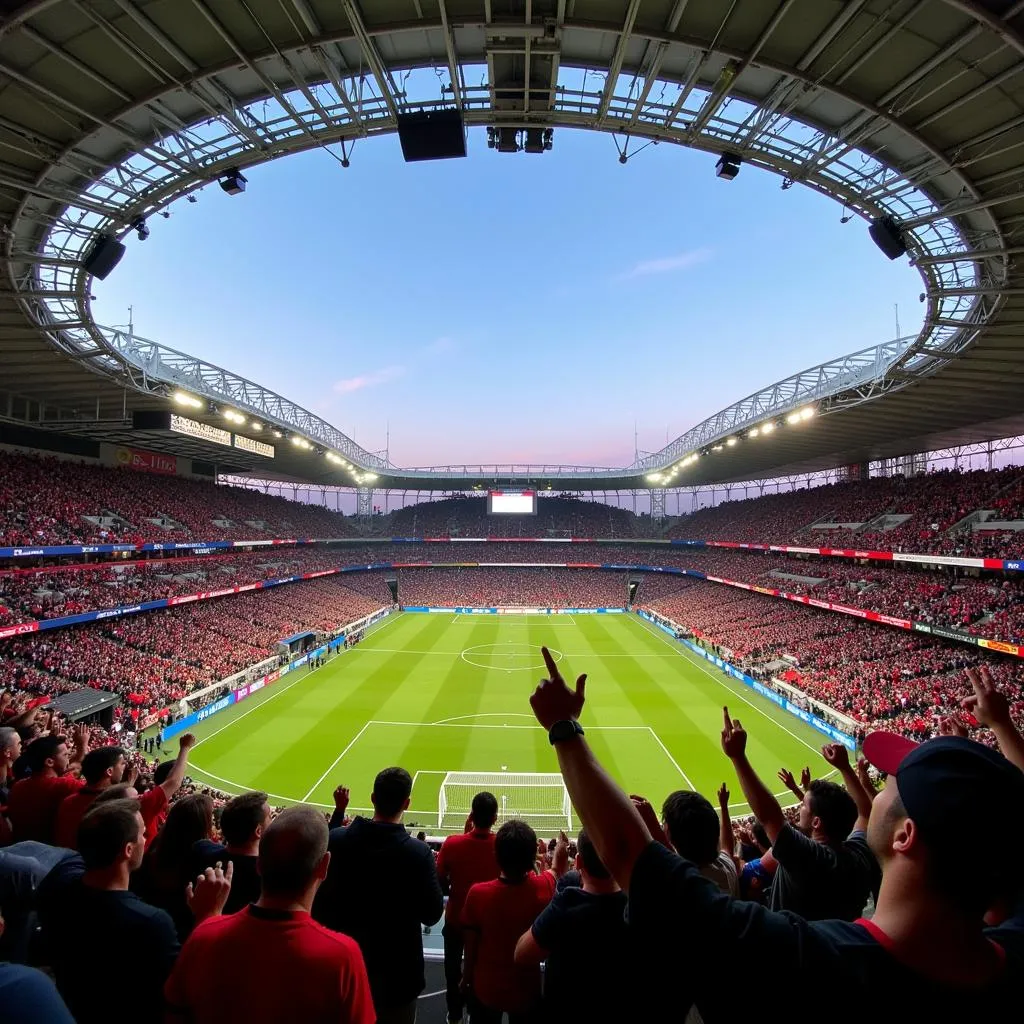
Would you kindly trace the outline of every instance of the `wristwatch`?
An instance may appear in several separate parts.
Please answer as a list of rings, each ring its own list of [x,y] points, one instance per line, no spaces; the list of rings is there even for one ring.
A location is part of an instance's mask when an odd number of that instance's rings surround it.
[[[584,735],[584,730],[577,720],[571,719],[569,720],[562,720],[554,723],[549,730],[549,742],[554,745],[561,741],[575,737]]]

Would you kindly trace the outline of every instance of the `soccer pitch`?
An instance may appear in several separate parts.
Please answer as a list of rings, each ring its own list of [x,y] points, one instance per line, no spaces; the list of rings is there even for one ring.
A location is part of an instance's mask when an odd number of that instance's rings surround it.
[[[406,824],[438,832],[438,793],[446,772],[557,772],[557,760],[544,732],[534,720],[527,700],[544,672],[540,646],[551,647],[567,680],[588,672],[587,701],[582,718],[588,739],[604,765],[629,792],[645,795],[658,809],[665,795],[679,788],[698,790],[714,803],[721,782],[729,784],[733,814],[749,813],[730,764],[719,747],[723,704],[745,725],[750,759],[786,805],[794,800],[775,778],[781,766],[798,773],[808,763],[816,778],[830,771],[819,753],[824,737],[703,660],[642,619],[629,614],[510,616],[400,613],[392,615],[370,631],[361,644],[311,671],[304,669],[198,725],[190,772],[194,779],[230,793],[262,788],[278,803],[304,801],[331,808],[334,787],[345,784],[351,791],[350,813],[369,813],[373,777],[383,766],[402,765],[416,779]]]

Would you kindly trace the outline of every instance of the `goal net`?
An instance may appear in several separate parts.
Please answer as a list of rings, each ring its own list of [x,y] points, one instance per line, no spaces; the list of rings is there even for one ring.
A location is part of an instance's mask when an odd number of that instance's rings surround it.
[[[471,809],[472,799],[479,791],[492,792],[498,801],[498,822],[518,817],[526,820],[539,830],[572,829],[572,806],[561,775],[557,773],[512,773],[448,772],[441,783],[438,800],[438,828],[462,828]]]

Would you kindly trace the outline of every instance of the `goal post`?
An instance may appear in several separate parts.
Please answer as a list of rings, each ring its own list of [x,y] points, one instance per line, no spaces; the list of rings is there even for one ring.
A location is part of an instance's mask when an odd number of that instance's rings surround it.
[[[556,773],[476,772],[455,771],[446,773],[440,787],[438,799],[438,828],[462,828],[470,812],[473,796],[482,791],[490,792],[497,798],[499,822],[515,818],[524,819],[540,830],[572,829],[572,808],[569,796],[561,775]]]

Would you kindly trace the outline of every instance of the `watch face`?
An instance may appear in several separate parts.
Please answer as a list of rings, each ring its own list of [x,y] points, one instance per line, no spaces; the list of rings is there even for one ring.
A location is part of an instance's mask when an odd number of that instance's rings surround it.
[[[551,728],[549,732],[549,736],[552,743],[569,738],[575,735],[580,731],[578,726],[574,721],[568,720],[564,720],[555,723]]]

